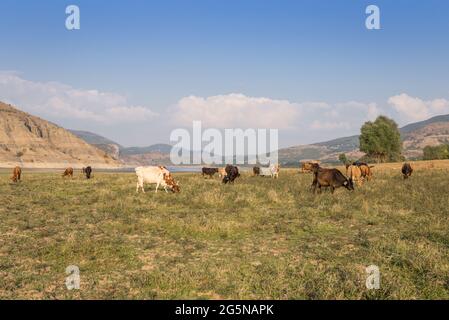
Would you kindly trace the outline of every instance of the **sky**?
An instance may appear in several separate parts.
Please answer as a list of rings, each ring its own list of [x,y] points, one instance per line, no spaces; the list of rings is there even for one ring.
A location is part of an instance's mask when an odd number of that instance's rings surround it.
[[[86,130],[105,136],[125,146],[144,146],[156,143],[169,143],[170,133],[177,128],[192,128],[192,120],[201,120],[204,128],[279,128],[280,147],[323,141],[358,133],[362,124],[383,114],[393,118],[401,125],[426,119],[437,114],[449,114],[449,2],[445,0],[414,1],[280,0],[257,0],[101,1],[49,1],[1,0],[0,5],[0,100],[69,129]],[[380,30],[368,30],[365,26],[367,5],[377,5],[380,10]],[[80,10],[80,30],[66,30],[67,5],[77,5]]]

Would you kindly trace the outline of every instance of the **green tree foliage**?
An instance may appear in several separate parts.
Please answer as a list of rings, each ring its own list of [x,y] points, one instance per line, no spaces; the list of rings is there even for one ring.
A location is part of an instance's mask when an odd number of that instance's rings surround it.
[[[348,159],[346,155],[347,154],[341,153],[343,154],[340,154],[338,158],[341,163],[343,164],[347,164],[349,160]]]
[[[361,134],[359,139],[360,143],[360,150],[366,153],[368,158],[370,158],[377,162],[400,161],[401,157],[402,143],[398,126],[395,121],[385,116],[380,116],[373,122],[369,121],[364,124],[361,129]]]
[[[423,156],[423,160],[428,160],[449,159],[449,144],[442,144],[444,145],[434,146],[426,146],[423,150],[424,155]]]

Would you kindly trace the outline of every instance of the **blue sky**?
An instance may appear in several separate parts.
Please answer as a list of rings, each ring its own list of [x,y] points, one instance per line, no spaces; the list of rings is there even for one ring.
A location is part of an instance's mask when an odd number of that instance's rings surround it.
[[[107,136],[125,145],[146,145],[159,142],[168,142],[170,130],[180,126],[188,126],[189,116],[198,118],[210,126],[220,126],[214,114],[218,113],[226,126],[258,126],[257,117],[244,110],[272,109],[266,114],[285,114],[285,123],[278,119],[271,124],[281,129],[281,146],[308,143],[356,133],[363,122],[381,113],[391,116],[401,125],[437,114],[449,112],[449,2],[443,0],[419,1],[254,1],[250,0],[230,1],[16,1],[3,0],[0,4],[2,15],[0,22],[0,70],[4,75],[0,80],[0,99],[69,128],[90,130]],[[81,13],[81,30],[69,31],[65,28],[65,7],[71,4],[79,5]],[[365,25],[365,9],[370,3],[379,6],[381,14],[381,30],[366,30]],[[246,123],[241,118],[254,118]],[[236,101],[240,107],[233,110]]]

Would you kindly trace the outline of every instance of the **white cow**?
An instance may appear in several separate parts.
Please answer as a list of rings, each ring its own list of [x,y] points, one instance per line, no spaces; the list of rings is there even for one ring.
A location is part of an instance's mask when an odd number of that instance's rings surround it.
[[[278,178],[279,172],[279,165],[275,164],[273,164],[268,167],[268,168],[261,167],[260,170],[260,176],[269,176],[273,178]]]
[[[156,193],[157,193],[159,186],[162,185],[167,193],[168,192],[167,187],[168,187],[174,192],[179,192],[179,187],[176,182],[173,178],[170,173],[165,167],[161,166],[149,166],[145,167],[137,167],[135,170],[137,177],[137,183],[136,192],[138,193],[140,188],[145,193],[144,187],[144,183],[156,184]]]

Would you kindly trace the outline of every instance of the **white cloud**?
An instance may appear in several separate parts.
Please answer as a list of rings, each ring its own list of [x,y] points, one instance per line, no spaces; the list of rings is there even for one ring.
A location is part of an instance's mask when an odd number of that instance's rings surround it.
[[[351,127],[350,123],[346,122],[337,122],[321,121],[315,120],[311,123],[310,128],[316,130],[330,130],[341,129],[345,129],[349,130]]]
[[[152,119],[158,114],[145,107],[131,105],[124,96],[118,94],[106,92],[101,92],[97,90],[87,90],[77,89],[67,85],[55,82],[36,82],[23,79],[19,74],[12,72],[0,72],[0,100],[13,104],[25,111],[38,115],[55,119],[74,119],[91,121],[106,124],[110,124],[118,122],[137,122]]]
[[[321,131],[331,132],[337,134],[354,134],[365,121],[373,120],[382,112],[375,103],[364,103],[352,101],[334,104],[323,102],[293,102],[285,100],[278,100],[262,97],[251,97],[241,94],[232,94],[207,97],[190,96],[180,99],[172,111],[173,122],[178,125],[191,126],[193,120],[202,120],[204,127],[225,128],[273,128],[284,129],[308,136],[314,136]]]
[[[208,98],[193,96],[185,97],[178,101],[173,111],[173,119],[176,124],[181,125],[191,125],[193,120],[201,120],[205,126],[219,128],[234,128],[238,127],[255,128],[287,128],[294,124],[299,114],[298,106],[286,100],[277,100],[261,97],[249,97],[242,94],[230,94],[207,97]]]
[[[445,99],[437,99],[426,101],[416,97],[412,97],[404,93],[389,98],[388,102],[399,114],[405,121],[416,121],[425,120],[433,116],[441,114],[449,113],[449,101]]]

